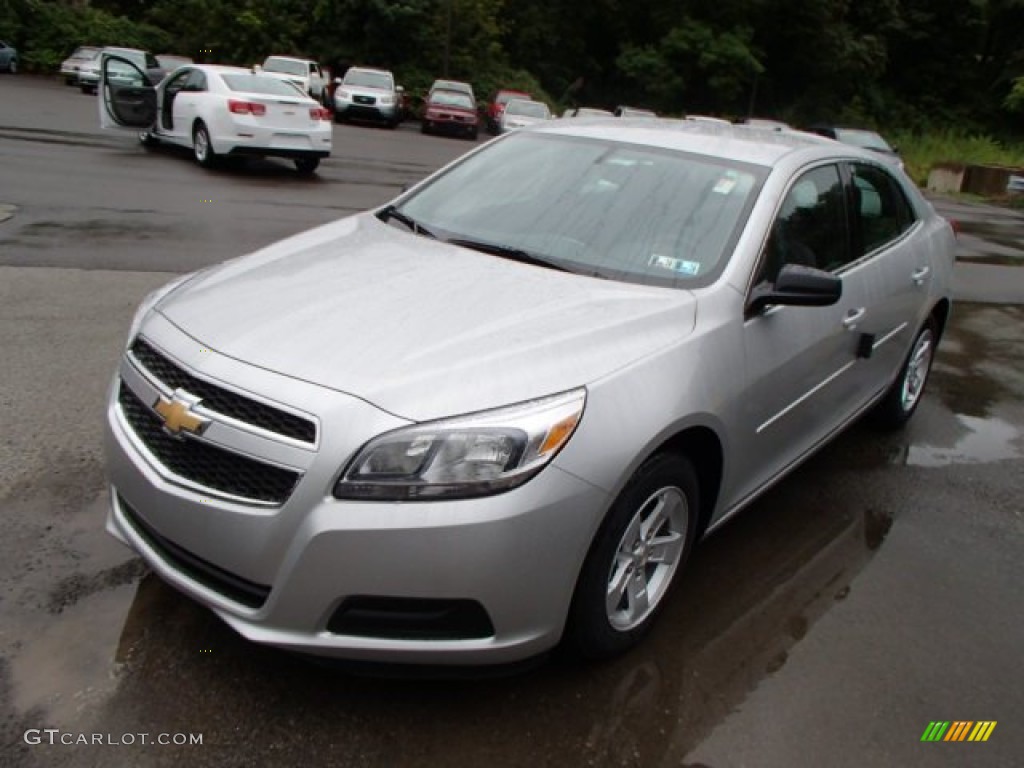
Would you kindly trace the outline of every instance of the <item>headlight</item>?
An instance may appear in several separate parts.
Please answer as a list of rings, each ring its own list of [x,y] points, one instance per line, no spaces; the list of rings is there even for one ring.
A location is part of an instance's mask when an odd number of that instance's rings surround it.
[[[394,98],[389,96],[380,97],[380,102],[382,106],[391,106],[394,102]]]
[[[343,99],[350,99],[351,95],[349,91],[343,90],[339,90],[335,93],[337,97]]]
[[[347,467],[333,489],[336,498],[347,499],[400,501],[465,498],[496,494],[523,484],[546,466],[572,436],[582,414],[586,398],[585,389],[578,390],[499,409],[401,428],[371,440]]]

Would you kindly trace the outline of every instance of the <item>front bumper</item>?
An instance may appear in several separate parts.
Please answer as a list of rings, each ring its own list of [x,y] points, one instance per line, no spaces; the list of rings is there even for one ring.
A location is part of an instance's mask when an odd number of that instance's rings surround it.
[[[322,416],[317,444],[313,448],[282,451],[274,460],[301,469],[301,480],[281,506],[251,505],[213,494],[175,477],[143,446],[116,400],[121,377],[139,387],[133,362],[126,358],[111,394],[105,425],[110,487],[109,532],[140,554],[164,580],[210,608],[247,639],[293,650],[348,659],[426,664],[484,664],[512,662],[538,654],[559,642],[578,574],[596,526],[609,501],[606,493],[552,465],[520,488],[491,497],[464,500],[403,503],[338,501],[331,494],[334,478],[347,460],[371,435],[395,426],[395,419],[356,399],[288,380],[278,391],[290,391]],[[339,616],[354,601],[371,599],[423,605],[469,606],[486,617],[487,633],[478,621],[460,637],[458,621],[438,632],[407,632],[385,617],[375,626],[372,617],[350,633]],[[224,374],[245,366],[217,355],[212,369]],[[263,389],[276,376],[263,371],[255,389]],[[207,434],[220,441],[222,433],[211,428]],[[263,450],[251,441],[253,453]]]
[[[397,104],[383,105],[378,102],[374,104],[359,104],[352,101],[336,98],[334,105],[335,114],[341,118],[364,120],[371,120],[387,122],[396,122],[399,117],[399,108]]]

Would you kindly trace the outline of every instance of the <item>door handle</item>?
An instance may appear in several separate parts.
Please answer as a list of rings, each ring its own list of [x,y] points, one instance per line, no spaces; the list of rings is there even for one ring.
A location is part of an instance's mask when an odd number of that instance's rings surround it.
[[[914,271],[911,276],[913,282],[917,285],[922,285],[930,274],[932,268],[925,266]]]
[[[866,308],[860,307],[862,308],[850,309],[842,321],[843,326],[848,330],[852,331],[856,329],[859,323],[864,317],[866,314]]]

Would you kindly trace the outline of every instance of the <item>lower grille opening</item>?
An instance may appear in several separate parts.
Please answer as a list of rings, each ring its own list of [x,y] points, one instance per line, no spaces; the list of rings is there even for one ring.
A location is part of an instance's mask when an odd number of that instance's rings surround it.
[[[119,506],[137,534],[164,559],[189,578],[209,588],[242,605],[255,609],[262,607],[270,593],[271,587],[254,583],[211,564],[177,545],[157,532],[139,516],[135,510],[120,496],[118,497]]]
[[[427,599],[361,596],[347,598],[332,615],[327,626],[328,631],[337,634],[394,639],[439,640],[453,640],[486,638],[494,635],[494,627],[484,608],[476,601],[465,599]]]

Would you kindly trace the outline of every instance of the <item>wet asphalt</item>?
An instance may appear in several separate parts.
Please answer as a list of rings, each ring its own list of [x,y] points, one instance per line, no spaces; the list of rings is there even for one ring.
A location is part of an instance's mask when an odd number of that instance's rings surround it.
[[[466,142],[366,127],[335,126],[335,153],[314,180],[300,179],[284,163],[268,162],[207,173],[175,151],[146,152],[126,138],[105,136],[95,127],[95,100],[43,79],[0,78],[0,474],[0,766],[418,766],[888,766],[1019,765],[1024,749],[1024,619],[1021,596],[1024,526],[1024,216],[998,209],[937,200],[939,209],[961,222],[957,305],[922,406],[905,432],[884,435],[858,424],[702,544],[653,632],[639,649],[609,664],[585,665],[556,653],[530,668],[488,678],[407,677],[398,670],[339,668],[245,642],[203,608],[160,582],[102,529],[105,506],[99,427],[105,393],[135,304],[173,274],[242,254],[281,237],[381,202],[472,145]],[[920,742],[923,731],[934,720],[998,721],[985,744]],[[201,746],[142,744],[142,734],[202,734]],[[95,735],[115,744],[60,744]]]

